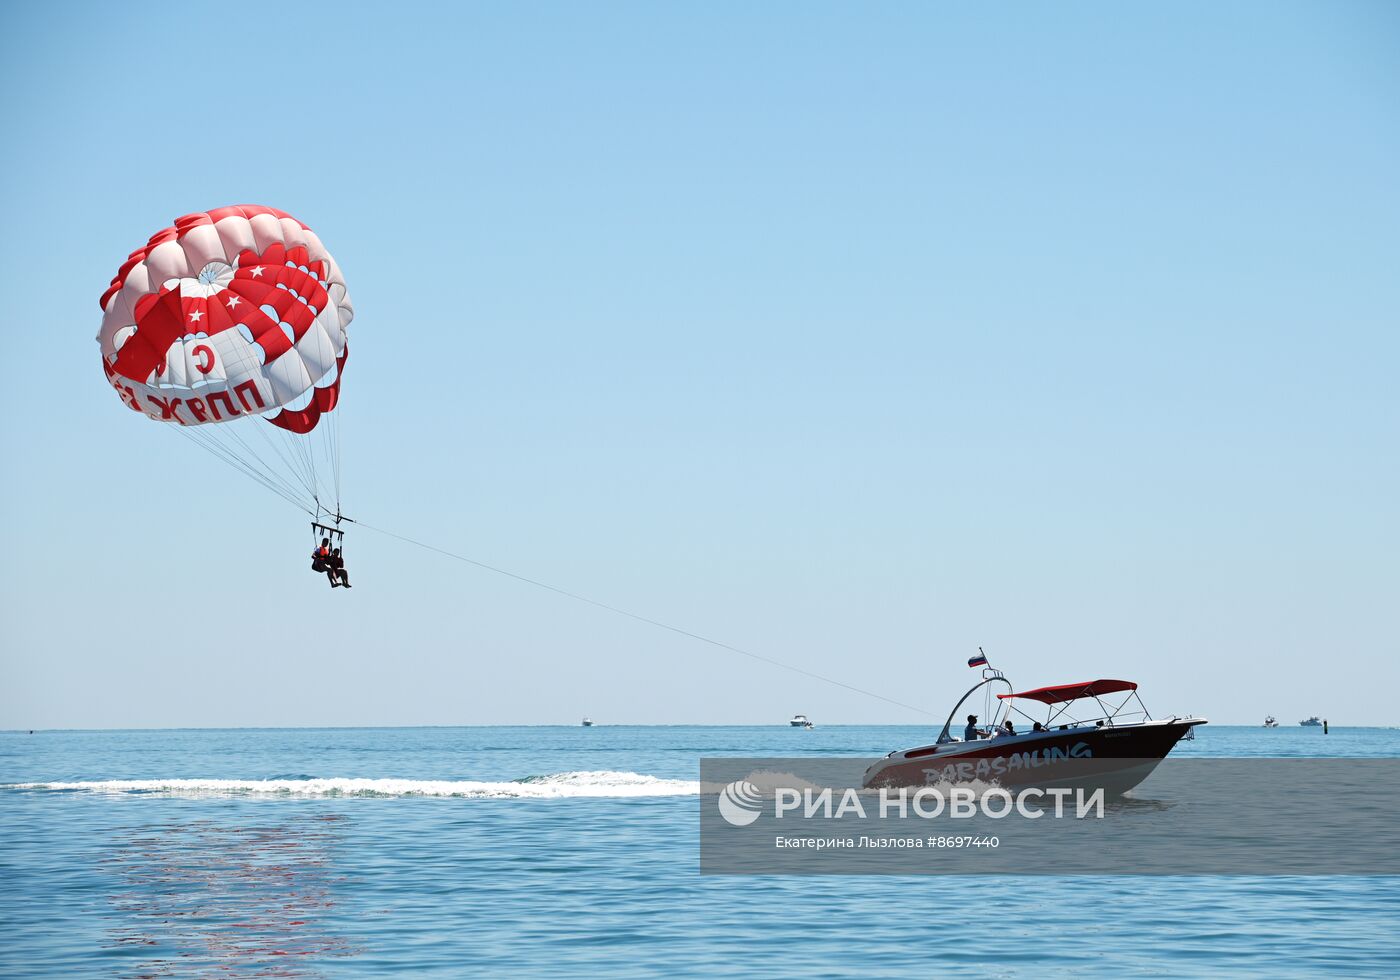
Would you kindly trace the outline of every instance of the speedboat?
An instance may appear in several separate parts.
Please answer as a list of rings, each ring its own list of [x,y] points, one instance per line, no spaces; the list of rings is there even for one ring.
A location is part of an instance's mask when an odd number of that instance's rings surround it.
[[[1271,728],[1275,728],[1279,727],[1279,724],[1273,715],[1267,715],[1262,727]]]
[[[813,725],[804,714],[796,714],[790,721],[790,726],[797,728],[809,728]]]
[[[1299,722],[1300,726],[1307,727],[1321,727],[1323,723],[1319,717],[1314,715],[1307,719]]]
[[[1194,738],[1194,727],[1207,723],[1206,718],[1174,716],[1153,720],[1137,692],[1137,683],[1107,678],[1017,692],[1001,671],[985,667],[982,679],[955,705],[935,743],[889,753],[866,771],[863,784],[868,788],[932,786],[941,783],[985,782],[1008,786],[1076,785],[1121,794],[1141,782],[1180,740]],[[953,734],[954,721],[967,708],[980,706],[987,728],[970,721],[962,739]],[[1045,706],[1043,721],[1022,710],[1037,704]],[[1016,731],[1015,713],[1031,728]]]
[[[581,723],[582,727],[593,727],[594,723],[589,717],[584,717]]]

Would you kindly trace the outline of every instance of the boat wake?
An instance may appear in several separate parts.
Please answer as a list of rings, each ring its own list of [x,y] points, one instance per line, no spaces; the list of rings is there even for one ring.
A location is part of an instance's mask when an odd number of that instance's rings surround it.
[[[77,792],[118,795],[155,795],[179,797],[235,797],[250,796],[394,798],[405,797],[444,797],[478,799],[543,799],[657,797],[692,796],[700,793],[699,781],[660,778],[631,772],[605,771],[575,771],[504,781],[438,780],[347,778],[278,778],[262,780],[230,779],[159,779],[16,783],[0,785],[0,791]]]

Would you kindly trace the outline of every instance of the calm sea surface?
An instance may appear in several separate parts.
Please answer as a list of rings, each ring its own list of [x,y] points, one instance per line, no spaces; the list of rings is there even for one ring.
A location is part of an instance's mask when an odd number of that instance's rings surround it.
[[[0,739],[0,977],[529,976],[1026,976],[1400,976],[1400,884],[1393,878],[704,877],[698,874],[696,783],[700,756],[877,755],[929,740],[929,729],[904,727],[600,727],[565,727],[4,733]],[[1209,726],[1175,756],[1257,757],[1288,756],[1400,757],[1400,730],[1370,728],[1303,729],[1295,725],[1274,730]]]

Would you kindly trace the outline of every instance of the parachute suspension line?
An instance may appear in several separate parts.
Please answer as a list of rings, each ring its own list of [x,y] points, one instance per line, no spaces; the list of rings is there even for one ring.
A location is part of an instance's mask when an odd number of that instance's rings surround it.
[[[299,472],[293,458],[287,454],[269,434],[266,427],[254,423],[255,429],[268,447],[279,457],[288,471],[299,481],[309,496],[315,497],[314,487],[308,484],[303,474]]]
[[[244,474],[291,504],[298,509],[311,513],[303,501],[263,475],[230,453],[226,447],[220,446],[205,438],[198,437],[189,428],[177,425],[172,427],[194,444],[228,465]]]
[[[340,494],[336,465],[337,447],[332,443],[339,431],[334,428],[336,411],[321,414],[315,427],[320,433],[308,432],[302,446],[311,464],[314,483],[317,489],[316,500],[318,506],[324,506],[329,514],[330,508],[322,504],[323,497],[327,502],[334,493],[334,513],[338,518],[340,511]],[[319,325],[309,333],[315,345],[317,363],[335,363],[335,381],[339,384],[340,377],[336,351],[330,337]],[[318,467],[316,441],[320,442],[324,464]],[[310,392],[313,403],[320,390],[313,388]],[[323,474],[328,485],[323,486],[321,480]]]
[[[238,426],[255,424],[251,421],[247,423],[234,423],[207,434],[211,441],[218,445],[220,439],[226,438],[241,449],[241,454],[231,446],[221,446],[234,457],[259,466],[270,481],[277,483],[293,496],[300,498],[300,493],[288,478],[272,465],[255,449],[246,441]]]
[[[338,449],[338,432],[335,427],[335,420],[335,411],[321,417],[321,423],[318,427],[321,431],[323,445],[325,450],[328,472],[327,477],[331,484],[334,494],[336,513],[340,513],[340,492],[337,463]]]
[[[341,417],[341,406],[337,405],[336,410],[330,413],[331,439],[333,455],[332,460],[332,471],[336,498],[337,512],[340,512],[341,500],[341,447],[340,443]]]
[[[341,508],[340,425],[340,415],[344,408],[337,396],[337,403],[330,412],[321,417],[326,429],[325,434],[330,475],[335,497],[336,511],[339,515]],[[339,364],[336,373],[336,384],[342,383]]]
[[[331,489],[327,484],[329,476],[327,455],[324,448],[325,434],[322,430],[325,420],[324,416],[315,430],[302,436],[300,440],[311,464],[317,489],[317,501],[324,500],[328,509],[331,496]]]
[[[304,436],[281,429],[279,438],[288,446],[300,465],[303,477],[309,488],[313,500],[319,500],[320,492],[317,478],[314,458],[310,454]]]
[[[218,443],[210,434],[180,426],[177,430],[205,450],[289,501],[297,501],[295,490],[281,478],[267,471],[258,469],[249,460],[241,458],[229,447]]]
[[[237,430],[236,425],[254,425],[259,420],[251,420],[246,423],[241,422],[228,425],[221,430],[230,440],[237,442],[249,459],[257,463],[265,472],[268,477],[281,485],[289,492],[295,495],[296,491],[290,482],[265,461],[259,453],[244,439],[242,434]]]
[[[343,519],[366,529],[441,555],[642,623],[646,624],[789,671],[923,715],[932,717],[932,712],[760,654],[636,613],[591,598],[541,581],[380,528],[347,518]]]
[[[321,501],[323,490],[318,475],[315,457],[313,437],[307,434],[297,434],[278,427],[279,436],[295,463],[291,468],[306,488],[312,507],[318,508],[322,506]]]
[[[229,462],[242,472],[250,476],[266,487],[277,493],[300,509],[307,509],[305,499],[293,485],[277,472],[273,470],[254,453],[249,453],[245,456],[241,455],[230,446],[221,442],[214,434],[196,430],[192,432],[182,429],[196,442],[218,457]]]
[[[314,461],[310,456],[305,443],[305,439],[295,434],[279,428],[280,437],[298,459],[303,476],[314,499],[318,494],[315,470]]]
[[[328,439],[329,427],[325,424],[327,420],[323,415],[321,423],[317,427],[322,449],[322,456],[326,464],[321,467],[321,471],[328,484],[332,482],[330,462],[331,457]],[[326,486],[326,497],[329,502],[333,492],[333,486]]]

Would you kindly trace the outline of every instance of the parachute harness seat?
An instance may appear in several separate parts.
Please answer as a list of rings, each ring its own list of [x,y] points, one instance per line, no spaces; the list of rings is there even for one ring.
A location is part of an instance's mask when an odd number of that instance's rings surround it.
[[[310,522],[313,535],[313,555],[310,569],[317,573],[325,573],[332,567],[343,567],[343,565],[335,565],[322,560],[319,553],[322,541],[327,541],[332,552],[341,551],[340,557],[343,563],[344,530],[338,526],[340,521],[349,521],[350,519],[337,514],[332,519],[336,521],[335,525],[325,524],[315,521]]]
[[[313,536],[314,547],[319,547],[322,539],[329,539],[331,548],[343,548],[344,530],[337,526],[328,525],[313,521],[311,525]]]

